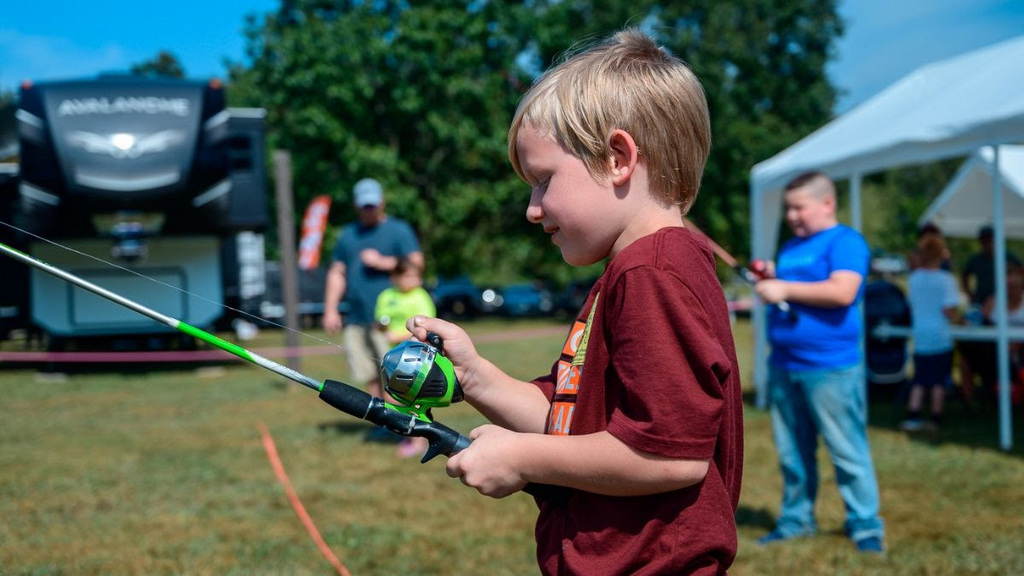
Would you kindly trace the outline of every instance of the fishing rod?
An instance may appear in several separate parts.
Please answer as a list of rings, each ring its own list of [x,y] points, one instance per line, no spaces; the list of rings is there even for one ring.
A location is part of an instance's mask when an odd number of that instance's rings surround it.
[[[438,455],[452,456],[468,447],[471,439],[432,419],[430,409],[445,407],[464,399],[464,393],[454,373],[453,364],[442,354],[443,342],[437,334],[428,333],[426,343],[411,340],[401,343],[386,353],[380,364],[380,372],[384,389],[400,404],[392,404],[343,382],[328,379],[321,382],[194,326],[156,311],[0,242],[0,252],[28,265],[132,310],[169,327],[189,335],[318,392],[321,400],[344,413],[370,422],[402,436],[427,438],[428,448],[420,461],[424,464]],[[529,483],[523,488],[523,492],[559,505],[565,505],[569,496],[568,489],[556,485]]]
[[[194,326],[156,311],[0,242],[0,251],[12,258],[120,305],[318,392],[320,400],[345,413],[383,427],[399,435],[427,438],[429,446],[421,460],[425,463],[440,454],[451,456],[471,445],[469,438],[432,419],[429,413],[432,407],[443,407],[464,398],[450,361],[440,353],[441,339],[431,334],[427,343],[408,341],[394,348],[386,354],[381,364],[381,375],[386,389],[400,405],[392,404],[343,382],[328,379],[321,382]]]
[[[689,229],[706,240],[713,252],[743,280],[754,287],[758,282],[769,278],[768,268],[764,260],[756,259],[750,262],[750,266],[744,266],[734,257],[695,225],[688,218],[683,217],[684,224]],[[787,301],[781,301],[775,304],[783,313],[792,314],[791,307]]]

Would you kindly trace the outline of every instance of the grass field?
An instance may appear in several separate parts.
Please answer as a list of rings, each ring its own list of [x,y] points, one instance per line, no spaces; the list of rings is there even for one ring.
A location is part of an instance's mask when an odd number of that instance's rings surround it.
[[[64,379],[42,378],[35,369],[10,367],[0,371],[0,574],[7,575],[253,575],[332,574],[293,512],[263,450],[258,425],[267,425],[297,492],[328,543],[354,575],[533,574],[533,502],[522,493],[497,501],[482,497],[445,476],[441,459],[425,464],[395,458],[393,446],[362,442],[367,425],[338,413],[318,400],[314,393],[250,365],[227,363],[198,369],[169,366],[115,370],[81,369]],[[953,403],[946,428],[937,437],[910,437],[896,430],[892,399],[878,397],[872,406],[871,440],[881,487],[889,550],[883,557],[859,557],[841,534],[842,512],[831,469],[822,451],[822,487],[818,510],[821,536],[762,550],[753,542],[771,528],[778,501],[780,483],[767,413],[746,406],[746,460],[739,520],[740,552],[731,574],[831,574],[1024,575],[1024,414],[1016,411],[1015,451],[999,452],[995,410],[968,413]],[[526,378],[546,370],[563,337],[548,331],[507,341],[512,331],[548,326],[538,322],[506,324],[490,321],[468,325],[482,352],[514,375]],[[345,378],[341,354],[302,358],[302,371],[316,378]],[[483,420],[462,404],[435,414],[442,422],[466,432]],[[750,327],[742,321],[735,328],[740,352],[750,352]],[[265,332],[253,347],[282,345],[280,332]],[[749,356],[740,359],[749,383]]]

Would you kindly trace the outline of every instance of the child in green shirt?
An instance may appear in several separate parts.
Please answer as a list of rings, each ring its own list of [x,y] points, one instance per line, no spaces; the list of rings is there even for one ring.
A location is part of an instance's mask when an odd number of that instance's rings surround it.
[[[384,290],[378,297],[375,308],[375,318],[378,328],[386,333],[388,339],[393,346],[411,338],[411,334],[406,327],[407,320],[418,315],[436,317],[436,308],[429,294],[422,286],[422,276],[419,267],[407,259],[400,259],[391,275],[392,287]],[[422,455],[426,450],[429,442],[424,438],[404,438],[398,448],[399,457],[409,457]]]
[[[410,338],[411,334],[406,328],[406,321],[414,316],[421,315],[431,317],[436,317],[436,308],[428,292],[422,288],[422,276],[418,266],[406,259],[399,259],[398,263],[391,274],[392,287],[384,290],[377,299],[375,310],[375,318],[380,329],[385,331],[391,344],[396,345]]]

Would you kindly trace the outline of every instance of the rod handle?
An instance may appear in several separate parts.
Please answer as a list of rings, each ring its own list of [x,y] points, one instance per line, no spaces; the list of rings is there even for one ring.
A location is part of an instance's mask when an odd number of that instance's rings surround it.
[[[326,379],[319,396],[323,401],[345,413],[371,422],[407,436],[421,436],[428,439],[429,446],[421,461],[424,463],[439,455],[451,456],[468,448],[472,441],[466,436],[447,426],[435,421],[426,422],[389,408],[383,401],[363,391],[341,382]],[[553,485],[529,483],[522,491],[539,499],[561,506],[566,505],[570,492],[567,488]]]
[[[319,394],[319,398],[333,407],[345,413],[360,419],[367,419],[374,398],[369,393],[344,383],[332,380],[325,380]]]

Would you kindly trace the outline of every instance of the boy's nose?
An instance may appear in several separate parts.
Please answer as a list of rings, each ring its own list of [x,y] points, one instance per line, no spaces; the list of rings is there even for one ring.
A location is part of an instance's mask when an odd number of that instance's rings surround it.
[[[528,221],[535,224],[539,224],[543,218],[543,212],[539,205],[530,204],[526,211],[526,217]]]
[[[540,194],[536,192],[532,192],[530,200],[526,212],[526,217],[528,221],[535,224],[539,224],[542,220],[544,216],[544,212],[541,206],[540,198]]]

